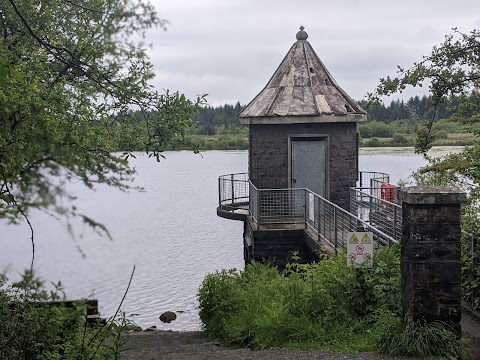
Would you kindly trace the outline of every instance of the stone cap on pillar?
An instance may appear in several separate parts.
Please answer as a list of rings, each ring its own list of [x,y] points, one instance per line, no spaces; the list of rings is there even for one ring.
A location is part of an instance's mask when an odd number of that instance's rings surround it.
[[[399,198],[400,202],[411,204],[425,205],[436,204],[461,204],[466,198],[466,193],[459,189],[447,186],[416,186],[404,188],[399,190]]]

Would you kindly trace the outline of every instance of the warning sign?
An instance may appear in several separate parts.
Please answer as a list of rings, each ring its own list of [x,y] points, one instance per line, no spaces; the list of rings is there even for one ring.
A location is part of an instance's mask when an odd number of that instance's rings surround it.
[[[357,243],[359,242],[358,238],[355,233],[352,233],[351,237],[350,235],[349,238],[349,243]]]
[[[349,266],[356,265],[367,263],[370,267],[373,262],[373,232],[349,232],[347,236],[347,262]]]
[[[372,242],[371,237],[372,237],[372,233],[364,233],[363,237],[362,238],[362,242],[365,243],[370,243]]]

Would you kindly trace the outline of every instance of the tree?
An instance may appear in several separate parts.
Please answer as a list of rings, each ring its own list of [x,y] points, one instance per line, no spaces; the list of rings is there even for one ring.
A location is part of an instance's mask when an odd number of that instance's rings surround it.
[[[154,76],[152,65],[145,54],[143,40],[145,31],[153,27],[165,28],[167,21],[158,18],[152,5],[142,0],[34,0],[28,1],[0,0],[0,217],[13,222],[28,214],[31,208],[50,208],[59,212],[76,214],[73,206],[62,206],[59,200],[65,193],[64,182],[77,178],[90,188],[99,182],[124,190],[129,189],[134,170],[128,164],[128,154],[113,153],[118,136],[127,144],[134,141],[137,135],[129,126],[129,114],[140,111],[146,133],[140,149],[159,160],[162,148],[182,139],[191,120],[205,100],[205,95],[191,101],[178,92],[157,93],[147,82]],[[85,221],[95,224],[90,218],[83,217]]]
[[[444,43],[434,47],[430,55],[426,56],[419,62],[407,69],[398,66],[398,76],[392,78],[388,77],[380,79],[380,83],[374,93],[368,94],[369,99],[375,101],[382,95],[391,95],[397,92],[401,92],[408,86],[422,86],[427,80],[431,96],[430,100],[435,111],[418,136],[416,147],[419,152],[426,152],[431,146],[432,138],[431,131],[433,123],[438,117],[438,110],[442,110],[442,105],[451,95],[458,94],[467,96],[479,87],[480,73],[479,61],[480,51],[480,31],[475,29],[468,33],[463,33],[454,28],[452,34],[446,36]],[[473,129],[477,135],[480,129]],[[478,124],[477,119],[474,124]]]
[[[467,126],[469,131],[475,134],[477,138],[472,147],[466,148],[458,154],[451,154],[439,159],[430,159],[430,165],[422,169],[417,176],[417,180],[426,184],[446,184],[458,186],[464,188],[469,194],[467,203],[464,207],[464,224],[473,232],[480,234],[480,226],[478,220],[480,212],[480,143],[478,139],[480,132],[480,31],[475,29],[468,33],[463,33],[454,28],[452,34],[446,36],[443,43],[434,47],[430,54],[408,69],[398,67],[398,76],[393,78],[383,78],[374,93],[369,94],[370,100],[378,100],[380,96],[402,91],[408,86],[420,86],[427,81],[431,96],[430,100],[435,111],[432,117],[418,133],[416,148],[418,152],[425,153],[431,146],[432,136],[431,132],[434,121],[438,118],[437,112],[446,100],[450,98],[450,107],[448,111],[452,120],[461,121]]]

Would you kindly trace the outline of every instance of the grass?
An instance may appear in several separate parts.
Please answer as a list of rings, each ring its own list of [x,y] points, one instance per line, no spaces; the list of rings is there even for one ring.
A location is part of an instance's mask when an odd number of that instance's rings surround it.
[[[362,147],[380,147],[403,146],[414,146],[415,142],[415,135],[409,134],[402,134],[407,141],[406,143],[398,143],[393,141],[393,138],[389,137],[367,138],[362,138],[360,145]],[[476,138],[473,134],[467,133],[449,133],[446,138],[438,138],[433,141],[433,146],[468,146],[473,145]]]
[[[248,135],[244,134],[223,134],[219,135],[190,135],[185,139],[185,143],[176,149],[188,149],[211,150],[243,150],[248,149]]]
[[[411,354],[422,357],[426,354],[459,354],[460,345],[454,334],[448,329],[436,332],[427,327],[416,324],[405,327],[401,320],[400,289],[399,247],[376,249],[373,269],[347,267],[346,253],[342,252],[337,256],[322,259],[320,263],[300,264],[294,259],[282,273],[272,266],[255,263],[247,265],[244,271],[224,270],[208,275],[204,280],[198,292],[200,317],[208,334],[226,345],[238,345],[258,349],[264,349],[277,347],[303,349],[319,348],[327,350],[344,352],[381,350],[386,353]],[[409,347],[408,342],[420,334],[425,341],[418,346]]]
[[[183,144],[177,145],[173,148],[165,149],[166,150],[191,150],[195,149],[202,150],[248,150],[248,136],[243,134],[223,134],[221,135],[188,135]],[[365,138],[361,140],[360,147],[370,147],[413,146],[415,142],[415,135],[409,134],[402,134],[407,142],[397,143],[392,137],[378,138]],[[452,133],[446,138],[441,138],[434,140],[433,145],[438,146],[467,146],[472,145],[475,139],[474,135],[466,133]]]
[[[302,265],[295,262],[289,264],[284,272],[279,272],[276,268],[255,263],[247,266],[245,271],[225,270],[207,276],[199,290],[200,316],[205,326],[205,330],[223,343],[246,346],[256,349],[275,347],[300,348],[321,348],[339,351],[371,351],[377,349],[378,339],[390,322],[399,315],[399,268],[398,249],[381,249],[378,254],[374,269],[357,269],[348,267],[342,254],[323,260],[321,264]]]

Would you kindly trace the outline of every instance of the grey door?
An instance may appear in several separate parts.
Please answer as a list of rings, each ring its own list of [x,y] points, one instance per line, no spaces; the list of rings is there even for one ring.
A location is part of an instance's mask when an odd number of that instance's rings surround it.
[[[326,146],[325,141],[321,140],[292,140],[291,165],[292,172],[291,177],[291,187],[296,188],[306,188],[319,195],[325,198],[325,183],[326,179],[325,172]]]

